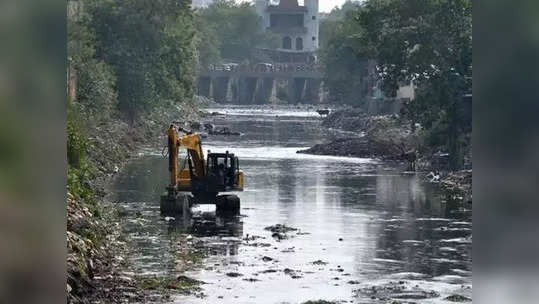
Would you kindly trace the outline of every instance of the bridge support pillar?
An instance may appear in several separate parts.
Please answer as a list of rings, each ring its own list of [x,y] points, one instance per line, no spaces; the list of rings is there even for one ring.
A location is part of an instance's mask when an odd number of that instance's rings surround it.
[[[257,78],[250,77],[246,77],[244,78],[240,78],[238,82],[239,84],[238,88],[239,94],[238,93],[239,99],[239,104],[252,104],[255,94],[257,86]]]
[[[209,98],[211,97],[211,77],[199,77],[198,82],[198,95],[203,96]]]
[[[216,102],[221,103],[225,103],[227,102],[227,98],[229,86],[230,78],[228,77],[216,77],[213,82],[213,97]]]
[[[271,101],[272,93],[274,93],[275,89],[274,79],[272,78],[265,77],[263,78],[259,78],[258,80],[256,93],[255,98],[255,103],[259,104],[263,104],[270,103]]]
[[[307,79],[306,83],[305,92],[304,102],[306,103],[317,104],[321,102],[321,94],[322,96],[321,88],[322,80],[320,79],[315,79],[311,78],[313,79]]]
[[[288,79],[287,88],[287,100],[289,104],[293,104],[296,103],[296,98],[295,100],[296,92],[295,80],[294,78],[290,78]]]
[[[303,102],[304,97],[305,93],[306,79],[304,78],[290,78],[288,81],[288,94],[287,92],[288,98],[288,103],[290,104],[294,104],[298,103]]]

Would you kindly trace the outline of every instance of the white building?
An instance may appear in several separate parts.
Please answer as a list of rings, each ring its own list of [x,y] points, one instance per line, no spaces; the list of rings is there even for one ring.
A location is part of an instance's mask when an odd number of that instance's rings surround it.
[[[279,35],[281,40],[280,51],[295,52],[315,52],[319,46],[319,0],[304,0],[303,5],[299,5],[298,0],[281,0],[277,2],[269,0],[256,0],[255,3],[257,14],[263,18],[265,29],[273,32]]]

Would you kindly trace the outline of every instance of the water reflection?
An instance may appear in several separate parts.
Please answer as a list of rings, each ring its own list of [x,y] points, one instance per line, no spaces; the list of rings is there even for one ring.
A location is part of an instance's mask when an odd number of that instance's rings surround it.
[[[216,124],[226,125],[244,134],[240,137],[209,137],[204,144],[206,149],[217,151],[229,150],[240,157],[240,165],[246,176],[246,192],[239,193],[242,203],[242,217],[224,217],[204,207],[196,209],[192,216],[168,221],[159,214],[158,198],[167,182],[167,160],[150,155],[131,162],[123,172],[114,188],[116,198],[129,211],[124,228],[133,236],[137,250],[132,259],[142,273],[176,273],[183,270],[178,254],[186,243],[186,234],[202,240],[211,254],[204,262],[211,270],[192,271],[188,275],[209,283],[203,286],[208,297],[203,299],[180,297],[179,303],[258,303],[301,302],[314,299],[350,300],[357,286],[345,283],[349,281],[369,282],[384,278],[414,279],[421,278],[432,284],[449,278],[458,285],[438,285],[446,293],[465,284],[471,284],[471,212],[447,203],[440,198],[435,187],[423,183],[414,175],[404,174],[390,166],[371,161],[336,158],[318,158],[295,154],[296,147],[304,147],[335,137],[319,128],[319,120],[312,117],[287,115],[277,119],[266,112],[263,117],[249,116],[245,111],[240,115],[217,119]],[[301,233],[284,240],[275,240],[264,227],[282,223],[300,229]],[[256,283],[227,277],[226,273],[232,271],[257,279]],[[284,273],[287,267],[302,277],[295,279]],[[327,265],[312,265],[315,260],[323,260]],[[263,256],[270,256],[274,261],[264,262]]]
[[[235,216],[218,214],[214,212],[200,212],[189,215],[187,214],[176,218],[176,220],[170,223],[167,231],[170,233],[186,233],[198,237],[206,237],[215,236],[228,237],[226,236],[235,237],[241,237],[243,233],[243,222],[241,221],[239,216]]]

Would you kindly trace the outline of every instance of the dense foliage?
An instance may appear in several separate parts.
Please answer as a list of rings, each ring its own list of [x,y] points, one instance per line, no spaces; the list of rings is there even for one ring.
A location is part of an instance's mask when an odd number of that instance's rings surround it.
[[[196,30],[194,24],[194,19],[189,0],[144,0],[132,1],[110,0],[79,0],[68,2],[68,44],[69,84],[75,87],[74,101],[68,99],[67,132],[68,190],[76,197],[82,199],[91,199],[92,195],[88,184],[93,169],[87,159],[87,155],[93,144],[90,138],[91,131],[118,119],[125,119],[129,124],[144,118],[158,108],[175,104],[184,104],[192,101],[196,56]]]
[[[378,72],[377,76],[383,83],[382,89],[387,97],[394,96],[399,86],[413,82],[416,87],[416,98],[406,106],[405,113],[413,123],[419,122],[424,129],[425,146],[432,151],[439,149],[450,152],[453,167],[457,168],[462,165],[462,148],[469,146],[469,139],[471,131],[471,115],[462,115],[464,105],[463,96],[471,91],[472,61],[472,0],[367,0],[360,5],[347,11],[341,20],[327,20],[320,35],[324,35],[321,53],[327,72],[327,84],[333,96],[338,100],[357,97],[353,89],[359,85],[358,75],[361,75],[361,62],[367,58],[376,60]]]
[[[131,1],[109,0],[95,0],[90,2],[88,9],[91,15],[90,24],[96,35],[96,55],[101,58],[114,69],[117,79],[117,86],[120,110],[132,120],[136,118],[138,114],[146,112],[157,106],[190,101],[193,95],[195,48],[193,41],[195,34],[193,15],[190,9],[190,0],[147,0]]]
[[[322,20],[320,26],[320,40],[321,44],[320,53],[320,59],[325,71],[324,84],[329,89],[330,97],[330,101],[334,103],[361,105],[368,92],[365,81],[367,74],[367,58],[362,52],[362,48],[359,37],[362,33],[362,29],[356,21],[356,11],[358,4],[351,2],[347,2],[340,8],[335,8],[326,19]]]
[[[216,0],[206,8],[200,9],[197,13],[197,24],[200,34],[200,41],[201,63],[203,66],[212,63],[216,63],[220,58],[237,61],[250,60],[252,57],[253,49],[257,47],[276,47],[279,42],[276,36],[264,30],[261,17],[256,14],[253,4],[246,2],[241,3],[231,0]],[[206,58],[202,55],[210,55]]]
[[[463,95],[471,93],[472,59],[472,0],[395,0],[391,1],[369,0],[358,14],[358,21],[365,30],[363,44],[368,48],[368,52],[376,57],[380,69],[385,91],[388,95],[394,93],[399,84],[413,82],[418,88],[415,101],[409,103],[406,110],[413,122],[419,122],[427,130],[425,139],[429,147],[441,148],[449,152],[453,168],[462,166],[462,147],[469,145],[469,137],[471,122],[463,119],[460,110],[463,106]]]

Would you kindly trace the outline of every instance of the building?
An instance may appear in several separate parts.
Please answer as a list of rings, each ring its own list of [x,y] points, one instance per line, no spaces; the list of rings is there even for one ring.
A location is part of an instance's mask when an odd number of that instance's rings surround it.
[[[262,17],[265,30],[271,31],[279,36],[281,42],[280,47],[276,50],[289,53],[313,53],[319,48],[319,0],[304,0],[302,5],[298,4],[298,0],[281,0],[276,3],[270,0],[256,0],[255,4],[257,14]]]

